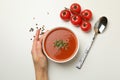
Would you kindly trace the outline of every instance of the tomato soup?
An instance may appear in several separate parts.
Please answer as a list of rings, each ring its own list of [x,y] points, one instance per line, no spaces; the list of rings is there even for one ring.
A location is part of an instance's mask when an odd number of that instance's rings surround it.
[[[68,59],[74,55],[76,50],[78,47],[77,48],[78,44],[77,39],[74,33],[70,30],[66,28],[60,27],[58,28],[56,28],[50,31],[45,38],[44,42],[43,46],[44,44],[44,50],[47,56],[52,59],[56,61],[63,61]]]

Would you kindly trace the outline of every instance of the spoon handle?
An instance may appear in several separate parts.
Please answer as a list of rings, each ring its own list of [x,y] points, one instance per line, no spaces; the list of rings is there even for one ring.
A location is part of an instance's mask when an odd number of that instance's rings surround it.
[[[82,55],[82,56],[77,64],[76,68],[81,69],[82,66],[88,54],[88,53],[90,50],[95,39],[97,34],[95,32],[94,35],[90,43],[87,47]]]

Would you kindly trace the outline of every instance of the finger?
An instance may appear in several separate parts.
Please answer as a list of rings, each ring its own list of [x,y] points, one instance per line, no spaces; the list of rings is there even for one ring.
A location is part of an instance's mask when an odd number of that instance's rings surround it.
[[[36,32],[35,37],[33,41],[32,47],[32,51],[35,51],[37,44],[38,39],[39,41],[39,36],[40,30],[39,28]],[[32,54],[33,54],[33,53],[32,52]]]
[[[42,45],[43,37],[45,36],[42,35],[39,39],[38,44],[39,42],[39,46],[38,46],[40,51],[39,55],[43,55],[42,49]]]
[[[41,52],[42,50],[42,45],[43,37],[45,36],[42,35],[39,39],[39,44],[41,48]]]
[[[33,48],[35,48],[38,40],[39,40],[40,29],[39,28],[36,32],[35,37],[33,41]]]
[[[34,40],[36,41],[39,40],[40,29],[39,28],[36,32]]]

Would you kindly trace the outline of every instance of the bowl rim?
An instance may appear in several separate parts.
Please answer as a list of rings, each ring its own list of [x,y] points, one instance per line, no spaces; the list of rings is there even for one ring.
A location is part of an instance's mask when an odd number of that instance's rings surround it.
[[[75,33],[75,31],[74,33],[71,29],[64,27],[56,27],[52,29],[45,35],[44,39],[43,37],[42,45],[43,51],[47,58],[54,62],[59,63],[63,63],[67,62],[71,60],[75,57],[78,52],[79,48],[79,40]],[[46,38],[48,35],[49,34],[53,31],[57,29],[60,29],[58,28],[63,28],[69,30],[70,31],[75,35],[77,43],[77,46],[73,55],[70,57],[64,60],[58,61],[59,60],[55,60],[48,56],[48,54],[46,53],[44,45],[45,43]]]

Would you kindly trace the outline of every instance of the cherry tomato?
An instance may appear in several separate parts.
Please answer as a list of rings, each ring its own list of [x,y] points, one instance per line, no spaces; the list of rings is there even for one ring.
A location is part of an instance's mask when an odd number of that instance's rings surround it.
[[[82,22],[81,26],[80,26],[83,31],[87,32],[91,30],[91,26],[90,22],[86,21],[82,21]]]
[[[70,10],[72,14],[80,14],[81,10],[81,6],[77,3],[73,3],[70,7]]]
[[[86,9],[85,10],[81,12],[81,17],[85,20],[87,21],[91,19],[92,17],[92,12],[90,10]]]
[[[79,26],[81,24],[82,20],[82,18],[78,15],[73,15],[70,20],[71,20],[71,23],[76,26]]]
[[[65,20],[66,21],[70,20],[71,14],[69,10],[67,9],[63,10],[60,12],[60,15],[61,19]]]

